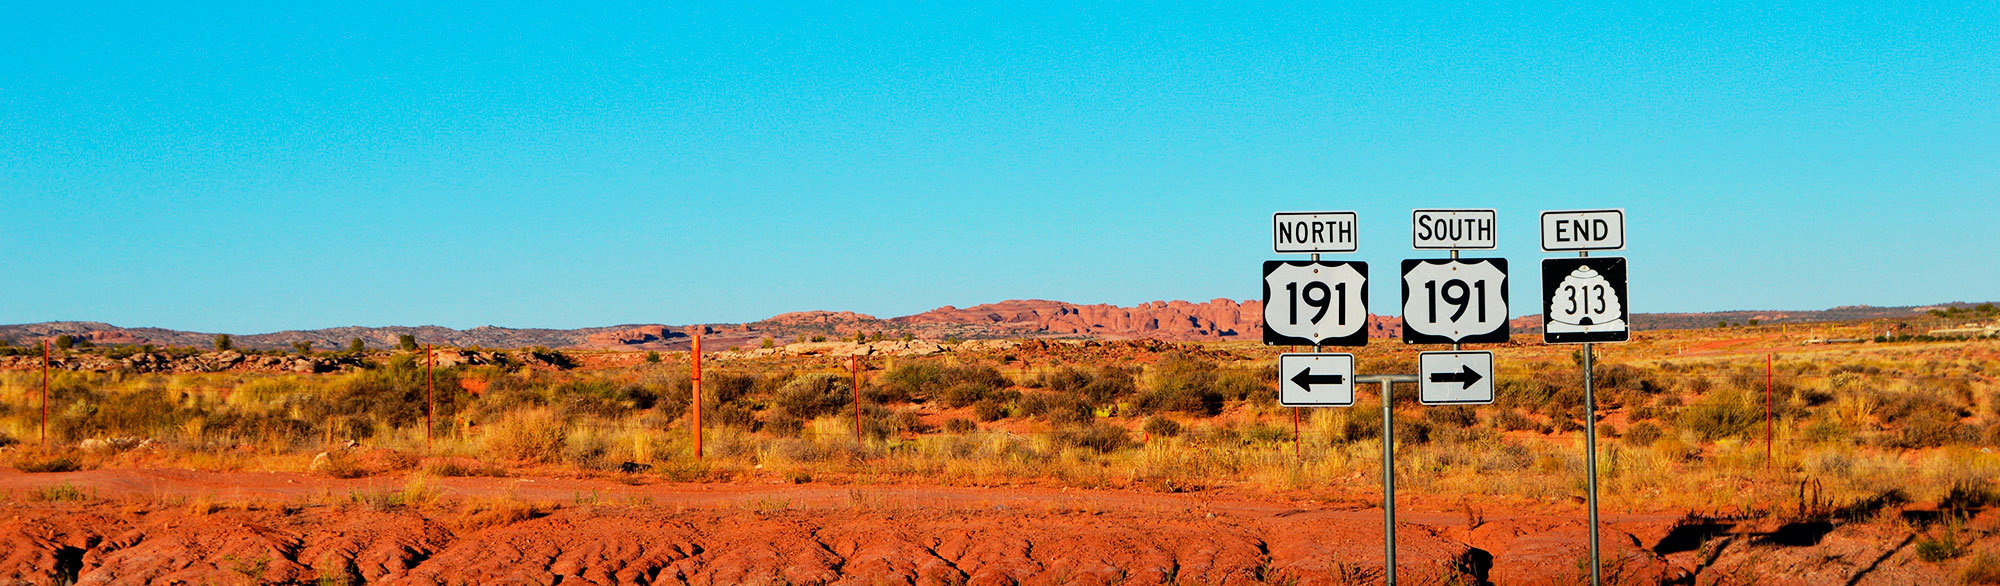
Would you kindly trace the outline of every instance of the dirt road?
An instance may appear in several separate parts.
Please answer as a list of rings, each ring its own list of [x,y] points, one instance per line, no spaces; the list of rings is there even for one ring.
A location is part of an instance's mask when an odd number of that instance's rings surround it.
[[[0,583],[146,584],[365,583],[404,584],[1308,584],[1380,583],[1383,564],[1382,517],[1370,494],[1348,495],[1336,505],[1228,491],[1176,494],[1129,491],[862,485],[624,484],[607,480],[540,478],[442,478],[413,505],[397,505],[406,480],[392,477],[340,480],[290,473],[209,473],[175,470],[92,470],[57,474],[0,474]],[[1623,583],[1943,584],[1954,567],[1914,560],[1906,533],[1872,525],[1832,526],[1802,544],[1781,542],[1788,529],[1770,524],[1720,522],[1676,529],[1681,514],[1609,515],[1604,541]],[[1413,497],[1399,507],[1397,566],[1402,584],[1572,584],[1585,572],[1582,512],[1573,505],[1483,511],[1483,520]],[[82,495],[49,490],[66,484]]]

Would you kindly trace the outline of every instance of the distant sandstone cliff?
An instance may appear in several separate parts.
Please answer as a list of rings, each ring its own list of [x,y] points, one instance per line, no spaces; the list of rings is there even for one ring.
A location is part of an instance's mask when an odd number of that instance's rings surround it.
[[[704,333],[705,349],[723,350],[824,339],[852,338],[856,336],[918,339],[1065,338],[1180,341],[1261,340],[1262,304],[1254,300],[1215,299],[1205,302],[1155,301],[1127,307],[1104,304],[1077,304],[1046,300],[1011,300],[962,308],[947,306],[913,315],[885,319],[853,312],[813,311],[788,313],[751,323],[680,326],[637,324],[575,329],[531,329],[485,326],[463,330],[433,326],[347,327],[231,336],[234,347],[253,350],[290,348],[299,341],[319,350],[343,350],[356,338],[372,349],[392,348],[401,335],[411,335],[420,342],[459,347],[520,348],[532,347],[643,350],[681,350],[689,347],[694,328]],[[151,328],[130,328],[95,322],[49,322],[0,326],[0,340],[23,346],[64,335],[97,345],[211,347],[215,334]],[[1856,306],[1813,311],[1636,314],[1633,321],[1638,329],[1692,328],[1757,320],[1767,324],[1854,320],[1917,318],[1939,306],[1889,308]],[[1367,328],[1372,338],[1398,338],[1401,334],[1398,317],[1371,314]],[[1538,315],[1511,320],[1515,333],[1539,332]]]

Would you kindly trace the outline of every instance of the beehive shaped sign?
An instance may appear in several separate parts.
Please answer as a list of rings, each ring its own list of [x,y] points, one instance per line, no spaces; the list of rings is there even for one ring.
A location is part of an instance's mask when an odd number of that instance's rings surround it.
[[[1546,259],[1542,262],[1544,303],[1543,322],[1545,343],[1621,342],[1629,338],[1629,305],[1625,259],[1621,257],[1594,257],[1588,258]]]
[[[1567,296],[1553,300],[1547,330],[1559,333],[1575,333],[1626,328],[1622,302],[1618,297],[1618,291],[1597,271],[1586,265],[1577,267],[1562,279],[1557,288],[1558,294]]]

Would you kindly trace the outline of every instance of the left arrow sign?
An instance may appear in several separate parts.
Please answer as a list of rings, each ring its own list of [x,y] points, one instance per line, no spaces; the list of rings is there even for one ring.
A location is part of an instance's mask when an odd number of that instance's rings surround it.
[[[1312,385],[1321,384],[1330,384],[1337,385],[1343,383],[1345,379],[1342,374],[1324,374],[1316,375],[1311,373],[1310,369],[1301,371],[1290,380],[1303,389],[1311,390]]]
[[[1346,406],[1353,404],[1354,355],[1341,353],[1287,353],[1279,356],[1280,404],[1290,407]]]

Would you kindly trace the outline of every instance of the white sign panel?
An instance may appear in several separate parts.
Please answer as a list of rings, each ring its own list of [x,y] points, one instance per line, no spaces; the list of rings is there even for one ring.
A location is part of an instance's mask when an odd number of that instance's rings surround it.
[[[1274,251],[1278,253],[1341,253],[1357,251],[1357,214],[1353,212],[1280,212],[1273,214],[1273,239]]]
[[[1413,248],[1422,250],[1435,249],[1494,249],[1497,242],[1497,213],[1491,209],[1418,209],[1413,211]]]
[[[1350,354],[1316,353],[1292,353],[1280,355],[1280,405],[1297,407],[1351,406],[1354,401],[1354,357]]]
[[[1334,261],[1267,261],[1263,263],[1264,279],[1264,343],[1272,345],[1330,345],[1353,346],[1365,345],[1367,340],[1367,264],[1362,262]]]
[[[1623,210],[1546,211],[1541,213],[1541,248],[1547,252],[1557,252],[1603,250],[1619,250],[1625,247],[1625,231]]]
[[[1406,343],[1505,343],[1509,338],[1507,264],[1505,259],[1409,259],[1402,262],[1403,292],[1403,338]]]
[[[1472,404],[1489,404],[1493,402],[1494,378],[1493,356],[1491,352],[1479,351],[1456,352],[1421,352],[1419,363],[1420,403],[1427,405]]]

